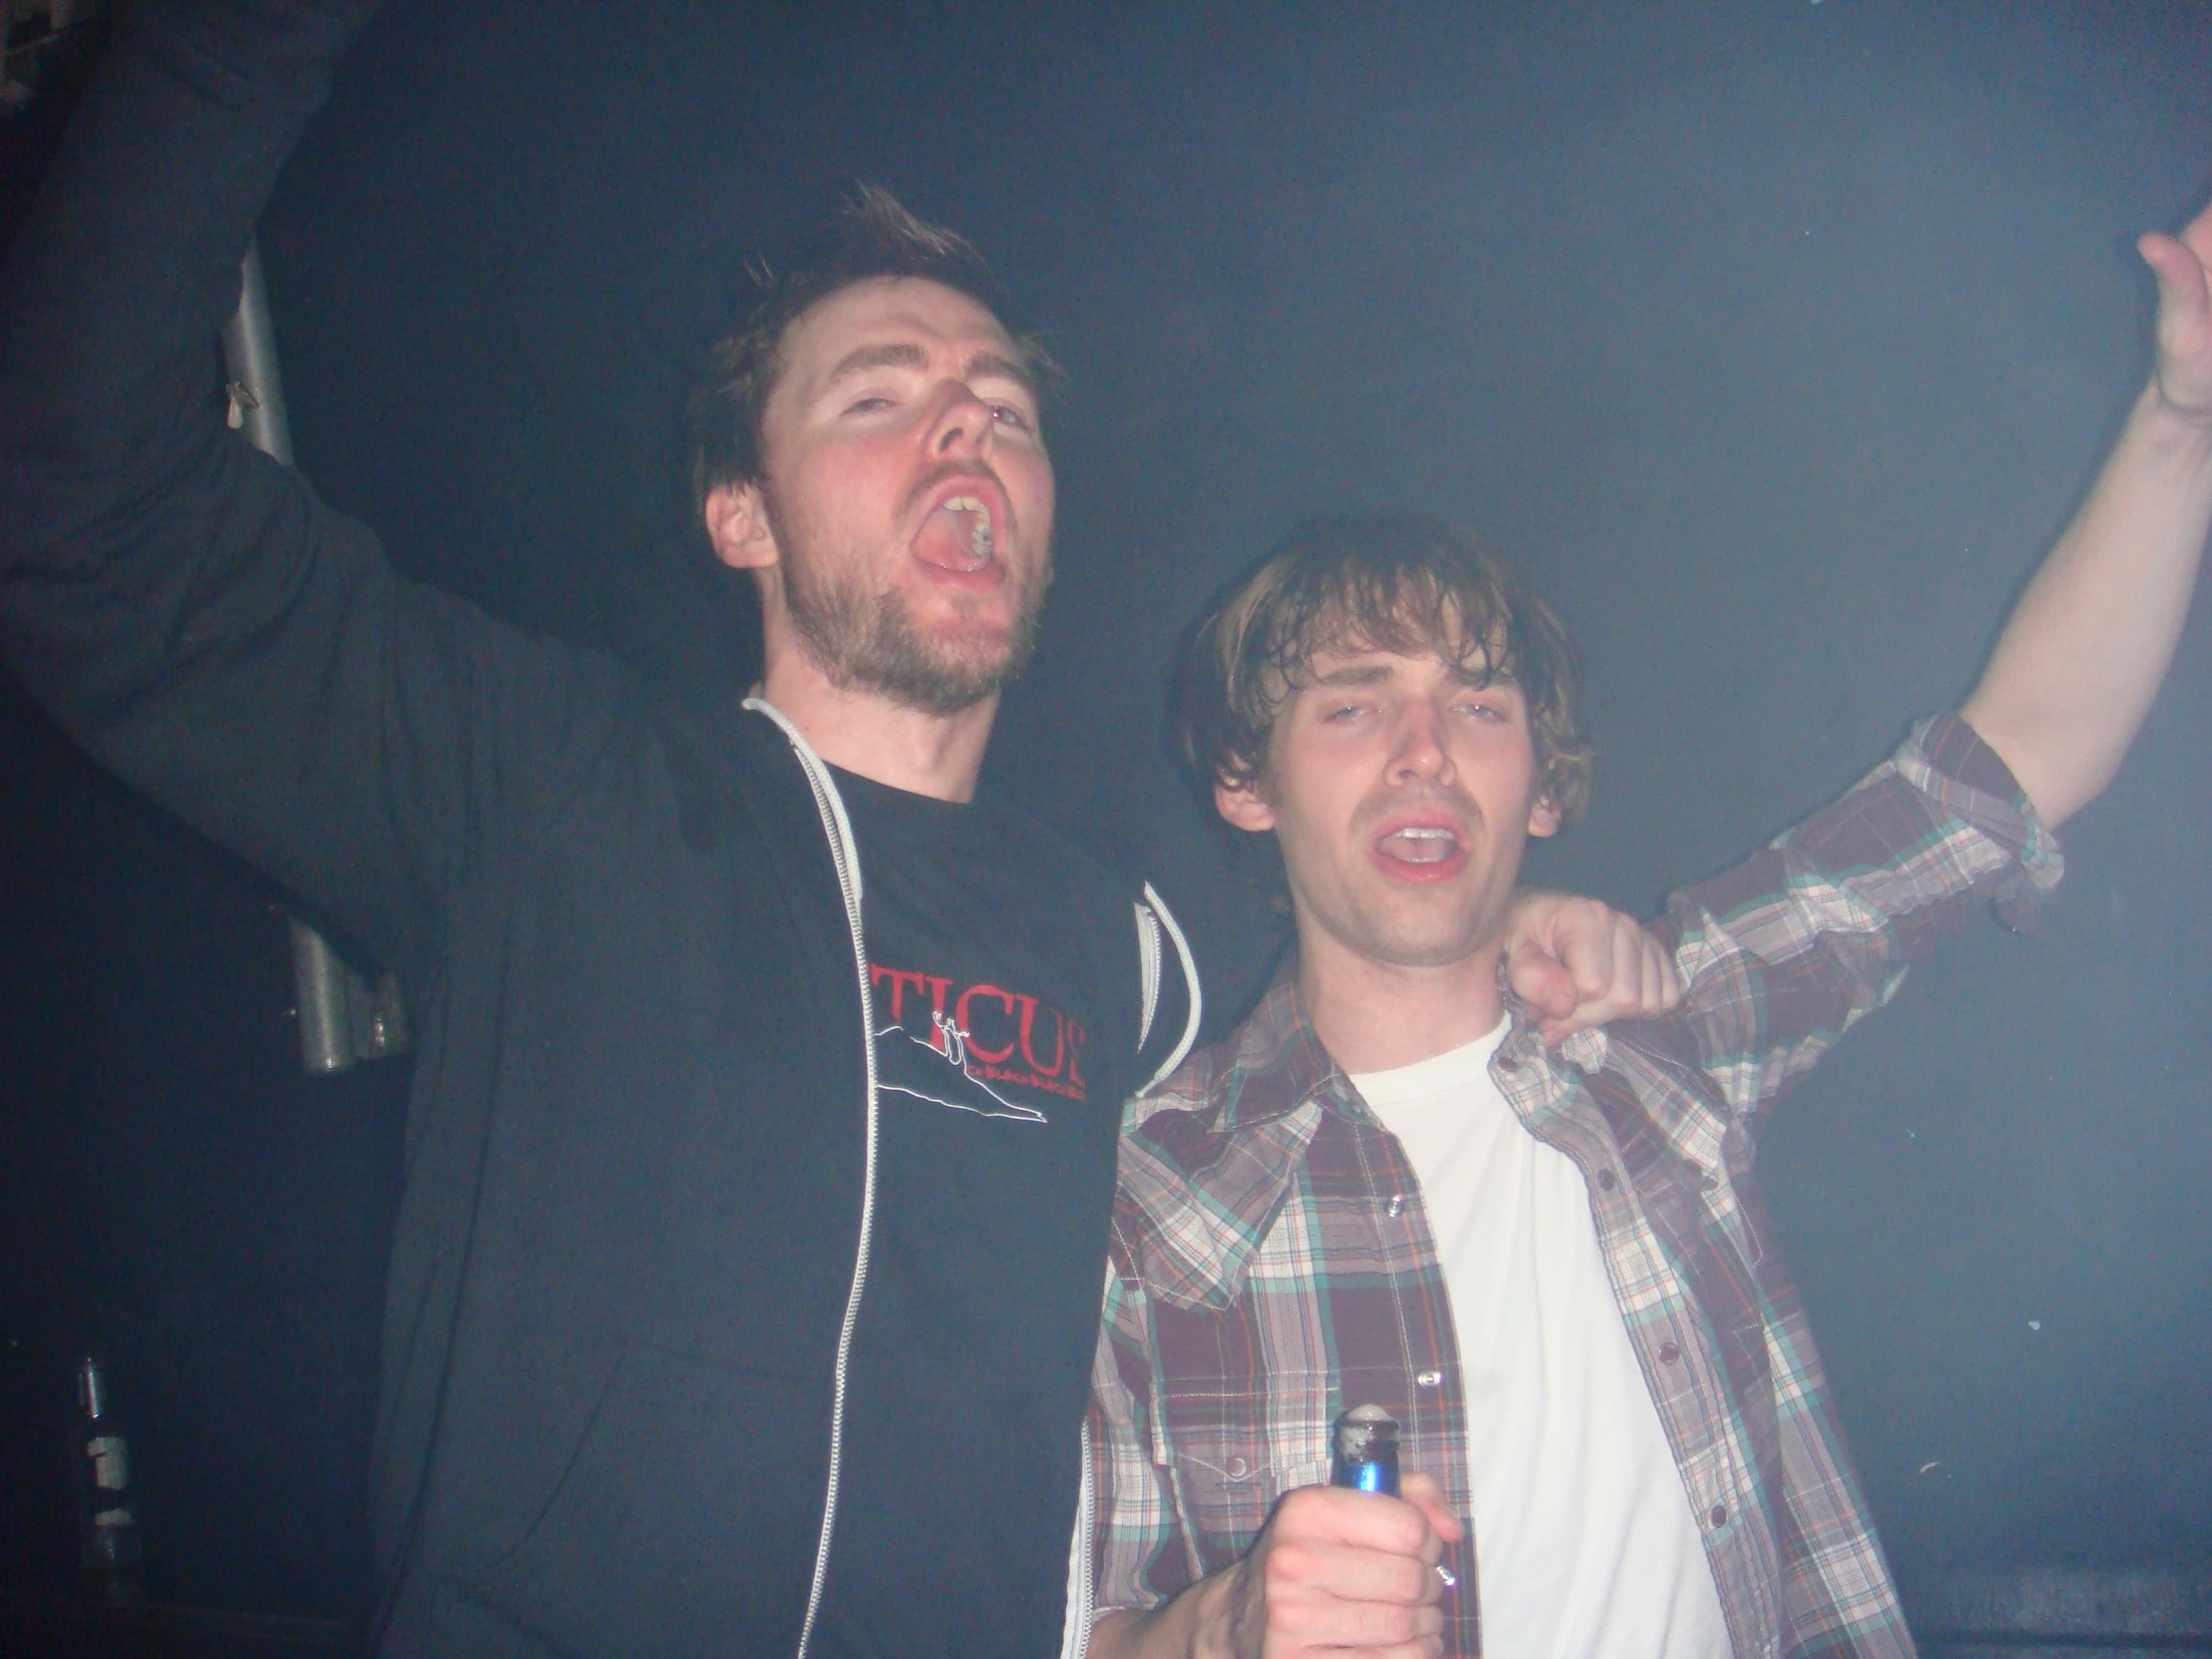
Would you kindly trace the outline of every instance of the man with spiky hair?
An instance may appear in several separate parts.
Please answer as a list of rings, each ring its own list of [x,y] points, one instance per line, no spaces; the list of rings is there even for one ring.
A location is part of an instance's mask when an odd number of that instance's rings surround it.
[[[1041,428],[1042,355],[1000,323],[974,251],[868,193],[713,360],[693,409],[699,510],[715,557],[758,587],[766,646],[763,684],[660,694],[603,658],[523,633],[393,573],[374,535],[227,429],[213,338],[239,299],[239,263],[262,203],[369,4],[139,5],[121,25],[0,279],[0,650],[32,695],[101,763],[287,885],[398,971],[426,1009],[389,1279],[371,1509],[381,1593],[372,1642],[385,1655],[1046,1653],[1061,1639],[1121,1102],[1189,1045],[1199,1012],[1187,951],[1163,906],[976,785],[1000,692],[1027,655],[1051,571],[1054,479]],[[1597,991],[1621,931],[1573,906],[1534,913],[1540,943],[1586,925]]]
[[[1225,595],[1194,636],[1176,724],[1194,779],[1232,827],[1273,840],[1290,893],[1298,944],[1269,996],[1230,1039],[1193,1057],[1148,1101],[1125,1139],[1092,1412],[1100,1504],[1095,1655],[1252,1656],[1314,1652],[1546,1659],[1775,1659],[1782,1655],[1910,1655],[1913,1645],[1861,1496],[1808,1326],[1758,1199],[1751,1154],[1763,1116],[1852,1023],[1895,993],[1909,964],[1979,908],[2031,904],[2059,879],[2053,830],[2103,790],[2146,713],[2175,648],[2212,519],[2212,209],[2179,236],[2141,239],[2161,290],[2157,363],[2088,499],[2016,607],[1984,675],[1959,712],[1928,721],[1853,791],[1730,872],[1676,894],[1663,924],[1687,991],[1677,1012],[1544,1046],[1500,975],[1505,909],[1528,837],[1553,834],[1585,806],[1590,776],[1567,644],[1551,614],[1465,536],[1419,518],[1336,518],[1310,523]],[[1403,1495],[1329,1487],[1334,1420],[1371,1404],[1397,1421]]]

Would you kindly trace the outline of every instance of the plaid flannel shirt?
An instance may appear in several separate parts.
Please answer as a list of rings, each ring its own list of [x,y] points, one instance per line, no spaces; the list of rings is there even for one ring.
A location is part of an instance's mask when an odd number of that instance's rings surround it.
[[[1548,1052],[1508,996],[1511,1025],[1492,1074],[1529,1132],[1571,1157],[1585,1175],[1599,1240],[1631,1340],[1697,1516],[1737,1656],[1912,1654],[1913,1644],[1859,1489],[1808,1325],[1752,1179],[1753,1135],[1764,1112],[1861,1016],[1894,995],[1908,966],[1990,896],[2015,921],[2059,879],[2059,852],[1998,758],[1954,715],[1928,722],[1857,788],[1727,873],[1674,895],[1665,922],[1689,991],[1670,1017],[1581,1033]],[[1466,1402],[1448,1300],[1416,1182],[1403,1154],[1319,1043],[1288,971],[1245,1024],[1128,1111],[1092,1408],[1098,1502],[1095,1609],[1150,1608],[1245,1553],[1283,1491],[1328,1479],[1330,1423],[1351,1404],[1380,1403],[1399,1421],[1402,1465],[1436,1474],[1457,1514],[1468,1515]],[[1446,1555],[1461,1587],[1445,1595],[1447,1653],[1479,1653],[1474,1539]]]

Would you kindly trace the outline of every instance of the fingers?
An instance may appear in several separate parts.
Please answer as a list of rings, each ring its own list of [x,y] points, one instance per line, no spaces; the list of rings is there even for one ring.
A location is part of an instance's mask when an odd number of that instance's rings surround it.
[[[1430,1529],[1440,1544],[1458,1541],[1464,1536],[1464,1526],[1447,1505],[1441,1485],[1434,1477],[1424,1473],[1406,1473],[1400,1477],[1400,1499],[1420,1510]],[[1439,1547],[1431,1562],[1442,1555]]]
[[[2181,233],[2181,240],[2190,246],[2199,262],[2208,270],[2212,270],[2212,204],[2208,204]]]
[[[2178,412],[2212,420],[2212,208],[2208,208],[2177,237],[2152,232],[2138,239],[2137,248],[2156,278],[2159,290],[2157,385],[2165,401]]]
[[[1552,929],[1555,951],[1573,979],[1579,1004],[1618,996],[1634,980],[1634,955],[1629,936],[1639,930],[1631,919],[1593,899],[1579,898],[1563,901]]]
[[[2151,268],[2160,287],[2162,313],[2173,313],[2179,321],[2201,315],[2207,303],[2205,271],[2212,266],[2212,249],[2193,248],[2189,242],[2159,233],[2148,233],[2137,240],[2138,253]],[[2200,240],[2212,243],[2212,230]]]
[[[2137,249],[2159,278],[2163,297],[2170,282],[2181,297],[2203,292],[2205,273],[2212,270],[2212,206],[2207,207],[2175,237],[2153,231],[2138,239]]]
[[[1622,1018],[1652,1017],[1678,1004],[1684,988],[1670,952],[1633,918],[1593,899],[1554,894],[1528,894],[1515,912],[1507,959],[1508,983],[1538,1019],[1538,1030],[1548,1042],[1557,1042],[1572,1031]]]
[[[1512,989],[1530,1011],[1546,1021],[1565,1019],[1573,1014],[1581,998],[1571,970],[1552,955],[1545,942],[1521,938],[1508,947],[1507,976]]]
[[[1295,1595],[1312,1611],[1331,1603],[1412,1609],[1437,1604],[1444,1588],[1431,1560],[1415,1555],[1342,1545],[1325,1545],[1304,1540],[1279,1538],[1270,1546],[1265,1572],[1270,1608],[1289,1608],[1285,1595]],[[1440,1546],[1431,1539],[1429,1553],[1440,1553]],[[1341,1625],[1353,1615],[1335,1615]],[[1409,1633],[1413,1627],[1399,1623],[1396,1628]]]
[[[1345,1547],[1412,1558],[1434,1559],[1433,1553],[1423,1557],[1423,1551],[1435,1548],[1431,1524],[1424,1510],[1407,1500],[1328,1486],[1307,1486],[1288,1492],[1277,1505],[1265,1529],[1278,1546],[1287,1541],[1324,1548]],[[1406,1475],[1405,1480],[1434,1482],[1424,1476]]]
[[[1673,951],[1647,929],[1639,927],[1643,983],[1648,998],[1656,1004],[1646,1010],[1652,1013],[1668,1012],[1681,1004],[1686,991],[1686,986]]]
[[[1303,1488],[1286,1495],[1239,1571],[1243,1579],[1241,1630],[1248,1639],[1264,1631],[1264,1639],[1234,1645],[1269,1654],[1292,1654],[1314,1649],[1347,1650],[1369,1655],[1437,1653],[1444,1620],[1439,1605],[1446,1584],[1435,1568],[1445,1544],[1438,1522],[1455,1538],[1462,1532],[1434,1480],[1408,1475],[1412,1496],[1404,1499],[1324,1487]]]
[[[1320,1651],[1366,1655],[1437,1654],[1444,1621],[1439,1599],[1442,1585],[1431,1567],[1402,1557],[1380,1557],[1374,1565],[1394,1570],[1395,1588],[1369,1594],[1352,1578],[1358,1562],[1332,1557],[1325,1574],[1295,1545],[1278,1544],[1253,1565],[1259,1569],[1260,1619],[1244,1623],[1242,1649],[1271,1657]]]

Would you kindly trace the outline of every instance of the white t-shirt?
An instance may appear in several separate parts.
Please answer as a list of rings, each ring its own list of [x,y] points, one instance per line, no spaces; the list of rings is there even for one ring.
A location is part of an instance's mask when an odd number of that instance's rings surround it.
[[[1412,1065],[1352,1078],[1363,1098],[1401,1144],[1414,1171],[1442,1265],[1467,1388],[1469,1471],[1485,1659],[1717,1659],[1729,1652],[1725,1621],[1693,1512],[1626,1332],[1603,1261],[1583,1175],[1568,1157],[1531,1136],[1491,1079],[1488,1062],[1506,1033],[1504,1024],[1477,1042]]]

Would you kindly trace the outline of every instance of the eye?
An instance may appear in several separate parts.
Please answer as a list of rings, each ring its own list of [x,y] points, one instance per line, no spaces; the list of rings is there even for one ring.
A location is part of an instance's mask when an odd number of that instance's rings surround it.
[[[848,414],[869,414],[892,408],[892,402],[889,397],[878,394],[870,394],[856,399],[848,404],[844,412]]]
[[[1032,422],[1026,411],[1016,405],[1000,402],[989,405],[993,421],[999,425],[1026,432],[1031,428]]]

